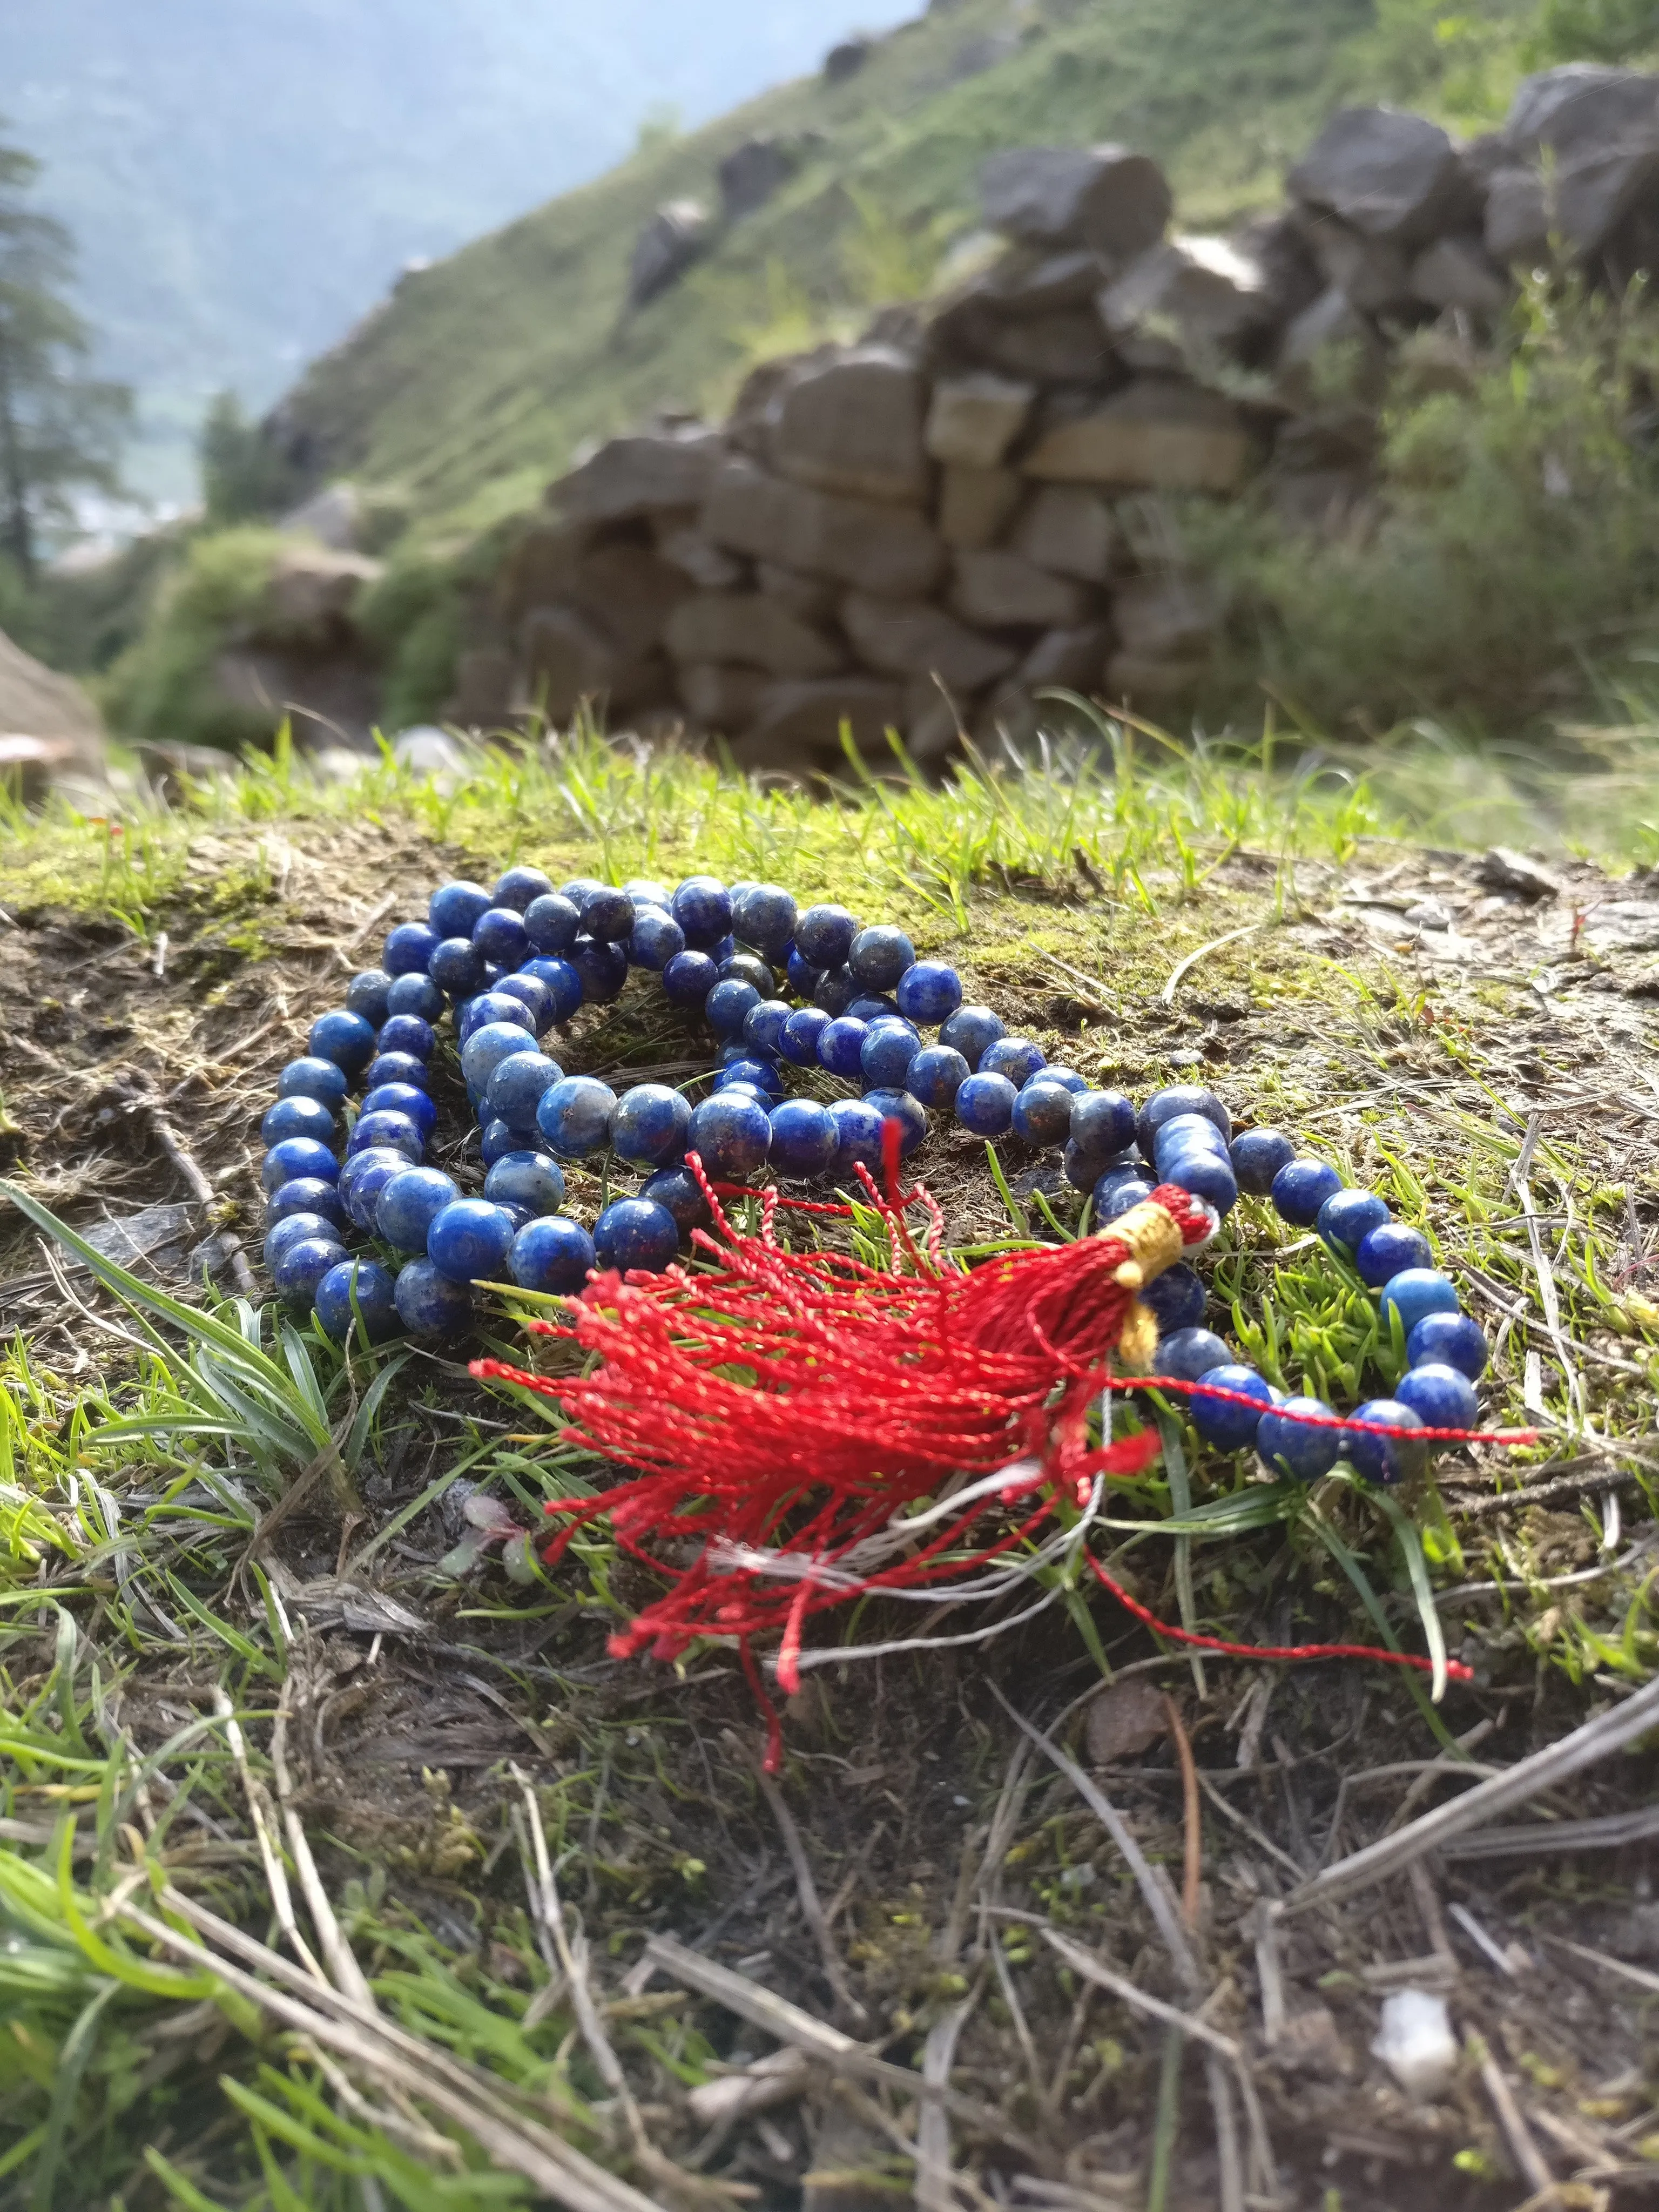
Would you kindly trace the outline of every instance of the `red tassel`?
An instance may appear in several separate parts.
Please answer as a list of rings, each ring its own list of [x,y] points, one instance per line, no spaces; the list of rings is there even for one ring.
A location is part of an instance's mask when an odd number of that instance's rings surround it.
[[[883,1271],[838,1253],[789,1253],[774,1234],[779,1194],[763,1192],[760,1235],[736,1232],[694,1154],[687,1161],[712,1206],[719,1237],[697,1231],[693,1243],[720,1263],[714,1272],[594,1275],[562,1324],[531,1322],[532,1330],[572,1341],[593,1358],[580,1377],[549,1378],[488,1358],[472,1364],[474,1376],[502,1379],[557,1401],[578,1442],[635,1474],[596,1496],[549,1504],[564,1525],[546,1554],[555,1563],[585,1522],[605,1516],[621,1548],[668,1576],[671,1586],[610,1642],[613,1654],[676,1659],[698,1635],[735,1638],[769,1722],[769,1766],[781,1754],[777,1717],[761,1688],[750,1644],[758,1634],[781,1634],[775,1674],[786,1696],[795,1692],[806,1618],[857,1596],[961,1579],[1023,1544],[1067,1497],[1085,1503],[1097,1477],[1136,1474],[1158,1455],[1152,1431],[1089,1449],[1088,1413],[1104,1387],[1133,1387],[1109,1373],[1141,1284],[1213,1232],[1214,1218],[1199,1199],[1170,1185],[1098,1236],[998,1258],[966,1273],[938,1265],[943,1224],[926,1189],[897,1191],[897,1123],[887,1124],[887,1194],[860,1169],[867,1195],[911,1272]],[[1003,1471],[1000,1503],[1031,1502],[994,1541],[972,1543],[969,1533],[991,1501],[983,1484]],[[947,1485],[966,1489],[963,1505],[909,1534],[890,1525]],[[1231,1652],[1250,1650],[1183,1636],[1130,1602],[1090,1560],[1103,1582],[1159,1632]],[[929,1212],[928,1257],[918,1250],[904,1217],[913,1205]],[[800,1210],[848,1215],[851,1208],[800,1205]]]

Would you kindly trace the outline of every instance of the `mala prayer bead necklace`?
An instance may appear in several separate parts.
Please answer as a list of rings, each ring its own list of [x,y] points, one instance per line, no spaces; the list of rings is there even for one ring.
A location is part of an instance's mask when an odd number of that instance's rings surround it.
[[[1089,1417],[1110,1392],[1152,1386],[1183,1397],[1203,1438],[1305,1484],[1345,1460],[1365,1480],[1393,1484],[1422,1469],[1437,1443],[1530,1441],[1532,1432],[1475,1431],[1486,1345],[1421,1233],[1273,1129],[1234,1130],[1225,1106],[1206,1088],[1172,1085],[1135,1105],[1060,1066],[964,994],[953,968],[918,956],[905,933],[763,884],[568,882],[515,866],[493,886],[450,882],[386,939],[381,965],[352,978],[343,1009],[319,1017],[265,1116],[266,1260],[280,1296],[333,1336],[454,1338],[470,1320],[474,1284],[501,1281],[571,1299],[572,1321],[528,1324],[601,1355],[582,1380],[556,1382],[487,1359],[473,1368],[557,1398],[578,1437],[636,1472],[621,1488],[548,1509],[565,1519],[554,1558],[585,1521],[605,1514],[623,1547],[663,1569],[646,1540],[701,1539],[702,1554],[612,1647],[675,1657],[696,1634],[735,1636],[762,1703],[750,1639],[781,1628],[775,1674],[793,1687],[805,1614],[873,1589],[960,1597],[963,1577],[1031,1538],[1066,1498],[1093,1513],[1103,1477],[1139,1472],[1159,1449],[1152,1429],[1091,1448]],[[1316,1398],[1283,1396],[1204,1325],[1205,1287],[1181,1253],[1206,1243],[1243,1192],[1318,1237],[1377,1300],[1382,1335],[1403,1344],[1407,1370],[1392,1392],[1341,1417]],[[1065,1176],[1089,1195],[1094,1235],[963,1272],[943,1260],[943,1224],[924,1186],[902,1194],[898,1166],[945,1110],[973,1135],[1062,1149]],[[624,1091],[564,1070],[539,1041],[584,1005],[617,999],[632,967],[654,973],[670,1005],[707,1021],[721,1057],[702,1102],[656,1082]],[[900,1272],[887,1274],[830,1252],[789,1253],[775,1239],[778,1208],[847,1215],[848,1205],[782,1194],[778,1183],[859,1186],[885,1225]],[[437,1123],[429,1068],[447,1017],[482,1139],[483,1197],[423,1161]],[[607,1203],[590,1232],[565,1212],[562,1163],[607,1154],[647,1175],[640,1192]],[[770,1172],[759,1236],[739,1236],[719,1205]],[[859,1089],[829,1103],[784,1091],[787,1068],[817,1068]],[[971,1523],[994,1504],[1024,1512],[994,1543],[963,1553]],[[720,1265],[720,1285],[677,1265],[684,1237]],[[348,1256],[348,1227],[372,1237],[398,1261]],[[924,1252],[907,1223],[918,1206],[931,1222]],[[349,1090],[365,1092],[337,1155]],[[1096,1577],[1150,1621],[1085,1550]],[[944,1492],[919,1522],[902,1510]]]

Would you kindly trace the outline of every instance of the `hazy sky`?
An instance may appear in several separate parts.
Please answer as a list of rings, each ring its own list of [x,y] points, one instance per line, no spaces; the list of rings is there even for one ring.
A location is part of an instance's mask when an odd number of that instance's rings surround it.
[[[80,239],[82,306],[100,332],[100,365],[139,386],[148,443],[134,455],[134,474],[157,489],[186,488],[188,442],[205,396],[228,385],[260,409],[374,302],[410,258],[435,256],[605,169],[631,149],[642,119],[664,106],[697,124],[818,64],[825,50],[854,27],[882,30],[920,11],[922,0],[0,0],[0,110],[5,133],[44,160],[43,201],[68,219]]]

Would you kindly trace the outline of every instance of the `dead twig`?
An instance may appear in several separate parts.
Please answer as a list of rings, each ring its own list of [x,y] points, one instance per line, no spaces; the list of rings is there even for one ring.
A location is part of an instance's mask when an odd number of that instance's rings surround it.
[[[868,2021],[868,2012],[852,1990],[820,1900],[799,1828],[775,1778],[757,1766],[756,1775],[781,1836],[794,1876],[802,1913],[813,1936],[832,1992],[845,2013],[860,2023]]]
[[[1170,1732],[1176,1745],[1182,1779],[1184,1852],[1183,1856],[1182,1914],[1188,1934],[1196,1933],[1201,1903],[1202,1858],[1201,1816],[1197,1771],[1188,1735],[1174,1698],[1166,1692],[1164,1702]]]
[[[1559,2206],[1559,2199],[1555,2180],[1540,2152],[1509,2085],[1483,2039],[1472,2034],[1468,2045],[1478,2065],[1482,2084],[1493,2107],[1508,2148],[1529,2188],[1534,2203]]]
[[[915,2201],[922,2212],[954,2212],[949,2115],[942,2104],[928,2103],[920,2107],[916,2135],[917,2157]],[[982,1978],[959,2003],[949,2008],[930,2028],[924,2048],[922,2070],[924,2081],[939,2089],[948,2086],[960,2033],[978,2002]]]

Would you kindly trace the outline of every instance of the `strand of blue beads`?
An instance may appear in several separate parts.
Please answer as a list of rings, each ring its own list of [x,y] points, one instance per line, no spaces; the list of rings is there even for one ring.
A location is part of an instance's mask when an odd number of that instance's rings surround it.
[[[264,1122],[270,1219],[265,1254],[280,1294],[342,1340],[359,1316],[369,1334],[453,1335],[467,1320],[477,1281],[507,1279],[537,1292],[574,1291],[594,1265],[660,1271],[707,1209],[684,1158],[694,1148],[715,1182],[851,1180],[855,1163],[879,1165],[884,1121],[897,1118],[907,1153],[926,1137],[929,1114],[948,1109],[970,1134],[1063,1149],[1063,1171],[1103,1224],[1166,1182],[1192,1191],[1224,1217],[1245,1192],[1321,1237],[1379,1298],[1385,1330],[1402,1332],[1407,1368],[1394,1395],[1356,1409],[1387,1435],[1343,1432],[1286,1417],[1332,1411],[1316,1400],[1284,1400],[1204,1326],[1205,1289],[1186,1264],[1170,1270],[1147,1294],[1160,1328],[1159,1370],[1174,1379],[1230,1389],[1260,1406],[1196,1396],[1191,1415],[1212,1444],[1257,1450],[1270,1467],[1311,1481],[1345,1455],[1369,1479],[1398,1480],[1426,1456],[1415,1429],[1471,1427],[1487,1349],[1422,1235],[1272,1129],[1234,1133],[1226,1107],[1208,1090],[1186,1085],[1158,1091],[1139,1110],[1125,1094],[1093,1087],[964,996],[960,976],[890,926],[866,927],[840,905],[799,906],[781,887],[693,876],[677,886],[578,879],[557,888],[538,870],[513,867],[492,887],[453,881],[432,894],[426,920],[392,929],[379,968],[352,978],[344,1009],[319,1018]],[[702,1018],[718,1042],[720,1061],[700,1103],[659,1083],[616,1092],[592,1076],[568,1075],[540,1041],[583,1005],[616,1000],[633,968],[656,974],[670,1006]],[[428,1068],[447,1018],[482,1138],[483,1195],[474,1198],[423,1158],[436,1122]],[[562,1163],[608,1154],[647,1176],[640,1192],[607,1204],[590,1233],[565,1211]],[[830,1102],[784,1093],[784,1068],[818,1070],[848,1087]],[[341,1162],[334,1149],[349,1087],[366,1086]],[[375,1237],[387,1258],[349,1258],[347,1225]]]

